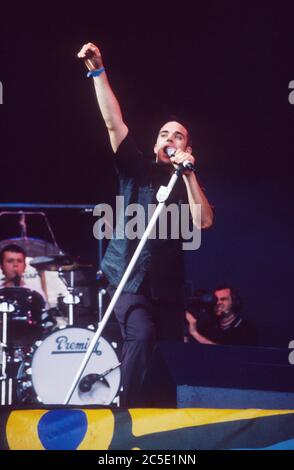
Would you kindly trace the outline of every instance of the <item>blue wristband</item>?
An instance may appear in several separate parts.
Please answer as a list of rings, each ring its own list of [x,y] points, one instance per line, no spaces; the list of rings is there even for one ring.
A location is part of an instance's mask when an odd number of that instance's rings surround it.
[[[105,70],[106,69],[102,66],[101,68],[94,70],[92,70],[87,73],[87,77],[89,78],[90,77],[97,77],[101,75]]]

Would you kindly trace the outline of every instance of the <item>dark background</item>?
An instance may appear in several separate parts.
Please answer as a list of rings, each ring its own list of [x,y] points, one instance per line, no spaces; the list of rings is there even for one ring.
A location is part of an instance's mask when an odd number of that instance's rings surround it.
[[[84,42],[92,41],[100,46],[111,83],[121,103],[125,119],[142,148],[151,151],[159,124],[170,114],[176,114],[190,124],[199,177],[209,199],[215,208],[215,223],[213,228],[203,234],[201,249],[187,255],[187,278],[190,288],[202,287],[211,288],[222,282],[230,282],[239,289],[245,301],[245,313],[256,322],[261,345],[284,346],[294,337],[293,304],[293,190],[292,175],[294,107],[288,101],[288,84],[294,77],[293,50],[293,9],[290,2],[247,2],[235,1],[177,2],[83,2],[76,6],[70,1],[55,6],[27,1],[9,6],[1,6],[0,77],[4,90],[4,104],[0,106],[1,202],[63,203],[94,204],[113,201],[116,185],[107,134],[97,108],[91,80],[86,78],[84,66],[75,57]],[[95,263],[97,259],[97,242],[92,237],[93,217],[75,210],[47,212],[59,244],[69,253],[79,254]],[[2,230],[0,238],[6,238],[10,221]]]

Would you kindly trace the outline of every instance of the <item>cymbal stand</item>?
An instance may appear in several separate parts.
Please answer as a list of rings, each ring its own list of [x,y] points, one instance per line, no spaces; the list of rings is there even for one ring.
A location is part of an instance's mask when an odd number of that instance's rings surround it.
[[[44,220],[48,231],[52,240],[54,247],[61,253],[62,251],[57,243],[53,230],[49,222],[47,215],[43,212],[39,212],[25,211],[20,210],[16,212],[14,211],[0,211],[0,217],[5,216],[20,216],[19,222],[21,233],[21,237],[24,241],[28,239],[27,230],[27,221],[26,223],[27,216],[41,216]],[[24,204],[21,206],[33,207],[31,208],[37,207],[35,208],[44,206],[50,208],[55,206],[48,205],[44,205]],[[2,204],[1,207],[15,207],[15,204]]]
[[[104,296],[106,293],[106,289],[102,288],[99,288],[98,295],[98,321],[99,323],[102,321],[103,315],[103,300]]]
[[[69,283],[67,280],[64,272],[61,267],[58,271],[59,278],[60,278],[66,287],[67,291],[66,295],[63,299],[64,304],[68,305],[68,321],[70,326],[73,326],[74,322],[74,305],[76,305],[80,303],[80,296],[74,294],[74,271],[70,271],[70,278]]]
[[[103,288],[103,273],[100,268],[100,270],[96,273],[96,281],[98,284],[98,324],[99,322],[99,325],[102,320],[104,311],[103,299],[106,294],[106,289]]]
[[[2,359],[1,374],[0,378],[1,384],[1,405],[11,405],[12,401],[12,379],[8,378],[6,369],[7,367],[7,327],[8,313],[12,313],[16,308],[10,303],[2,299],[1,297],[0,302],[0,313],[2,313],[2,335],[1,339],[2,353],[1,352]],[[8,390],[8,396],[6,395]]]

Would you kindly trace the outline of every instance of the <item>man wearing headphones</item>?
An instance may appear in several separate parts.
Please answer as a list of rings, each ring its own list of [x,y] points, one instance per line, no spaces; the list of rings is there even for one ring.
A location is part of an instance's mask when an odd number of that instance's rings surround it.
[[[243,319],[240,315],[242,305],[241,300],[231,287],[221,286],[214,291],[215,300],[214,309],[214,316],[213,321],[204,321],[197,315],[197,311],[186,311],[186,318],[188,322],[189,335],[201,344],[239,345],[256,345],[256,337],[255,328],[248,321]]]

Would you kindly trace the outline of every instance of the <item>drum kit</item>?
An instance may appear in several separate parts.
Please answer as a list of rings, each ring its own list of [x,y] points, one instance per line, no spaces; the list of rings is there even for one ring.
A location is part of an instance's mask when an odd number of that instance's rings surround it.
[[[26,259],[27,267],[23,275],[24,286],[0,287],[0,362],[1,405],[30,404],[39,403],[57,405],[62,404],[90,342],[94,335],[95,326],[84,328],[78,327],[75,318],[75,310],[81,301],[81,294],[75,286],[75,276],[93,266],[82,262],[77,258],[58,253],[54,249],[44,254],[44,250],[32,249],[28,250],[28,246],[23,247],[30,256]],[[119,404],[118,394],[120,386],[120,364],[113,346],[105,338],[100,337],[83,374],[70,401],[69,405],[102,405]],[[9,243],[11,239],[0,242],[0,250]],[[35,239],[31,245],[37,246],[40,241]],[[61,317],[59,306],[62,301],[63,311]],[[21,244],[13,239],[13,243]]]

